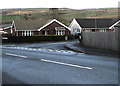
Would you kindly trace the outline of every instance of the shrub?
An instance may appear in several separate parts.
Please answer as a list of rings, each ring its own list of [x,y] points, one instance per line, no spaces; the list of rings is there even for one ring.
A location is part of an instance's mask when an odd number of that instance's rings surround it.
[[[5,36],[9,38],[7,40],[3,40],[3,42],[9,42],[18,43],[31,42],[37,42],[50,41],[64,41],[65,40],[65,36],[51,35],[45,35],[47,36],[41,35],[37,35],[33,36]],[[74,36],[70,35],[66,35],[68,36],[68,40],[74,39]]]

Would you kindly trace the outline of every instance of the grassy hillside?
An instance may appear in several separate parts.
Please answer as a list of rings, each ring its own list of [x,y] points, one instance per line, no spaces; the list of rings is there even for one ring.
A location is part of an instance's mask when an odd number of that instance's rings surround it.
[[[59,17],[59,20],[60,18],[62,22],[68,25],[69,25],[73,18],[117,18],[118,16],[118,9],[116,8],[112,8],[96,9],[91,9],[77,10],[64,8],[60,8],[58,12],[57,17]],[[27,15],[27,18],[34,19],[48,19],[48,20],[52,18],[53,18],[53,16],[48,8],[30,8],[28,9],[3,9],[2,12],[3,16],[2,17],[3,23],[9,23],[13,20],[18,19],[22,19],[26,18]]]

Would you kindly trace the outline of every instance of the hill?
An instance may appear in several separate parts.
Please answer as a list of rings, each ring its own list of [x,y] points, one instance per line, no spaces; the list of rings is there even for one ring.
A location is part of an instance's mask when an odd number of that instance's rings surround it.
[[[20,19],[41,19],[45,20],[43,19],[49,19],[47,20],[54,18],[58,18],[59,20],[67,25],[69,25],[73,18],[117,18],[118,16],[118,8],[110,8],[94,9],[85,9],[79,10],[64,8],[59,8],[57,11],[57,13],[53,11],[52,11],[48,8],[32,8],[26,9],[26,8],[24,9],[3,9],[2,12],[3,16],[2,14],[2,19],[3,23],[9,23],[13,20]]]

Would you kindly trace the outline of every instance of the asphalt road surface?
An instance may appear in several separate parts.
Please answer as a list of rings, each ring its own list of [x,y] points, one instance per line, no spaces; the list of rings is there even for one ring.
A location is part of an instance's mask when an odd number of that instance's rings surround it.
[[[118,84],[118,59],[117,57],[99,56],[95,55],[90,55],[82,53],[75,52],[68,50],[63,47],[67,42],[59,42],[55,43],[43,43],[23,44],[11,44],[3,45],[2,52],[2,64],[3,70],[2,68],[3,74],[3,84]]]

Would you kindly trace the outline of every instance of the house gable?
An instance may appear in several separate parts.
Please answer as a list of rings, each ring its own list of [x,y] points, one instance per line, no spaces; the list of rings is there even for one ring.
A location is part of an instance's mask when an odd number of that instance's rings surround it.
[[[53,19],[53,20],[46,24],[37,30],[40,31],[43,29],[48,27],[48,26],[55,27],[59,26],[60,27],[64,27],[70,31],[70,28],[58,21],[59,20]],[[54,26],[52,26],[52,25],[53,25]]]
[[[53,22],[40,30],[40,34],[45,35],[66,35],[70,34],[70,30],[67,30],[69,29],[60,24],[54,21],[55,22]]]
[[[71,27],[71,33],[74,34],[76,33],[74,32],[78,32],[75,30],[79,29],[79,32],[81,32],[81,28],[82,29],[80,25],[78,23],[75,18],[74,18],[71,23],[69,27],[70,29]]]

